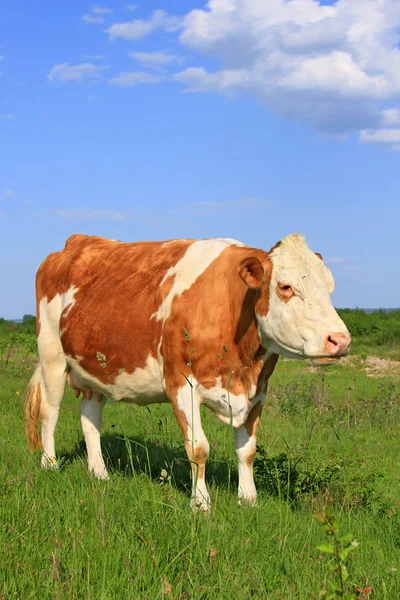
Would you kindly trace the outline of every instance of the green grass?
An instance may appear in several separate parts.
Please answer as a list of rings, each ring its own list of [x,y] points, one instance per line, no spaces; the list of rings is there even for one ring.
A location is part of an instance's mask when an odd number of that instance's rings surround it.
[[[191,513],[189,506],[190,484],[189,469],[178,425],[169,406],[153,406],[149,409],[108,403],[104,411],[103,450],[112,479],[104,484],[88,475],[79,415],[79,402],[68,392],[64,401],[57,434],[57,450],[63,466],[58,472],[45,472],[39,468],[39,454],[28,454],[24,435],[23,394],[28,374],[0,374],[0,463],[2,491],[0,505],[0,599],[165,599],[304,599],[316,597],[332,577],[326,566],[326,557],[315,548],[326,541],[311,514],[332,503],[343,531],[349,530],[360,544],[349,560],[348,590],[373,585],[372,598],[393,600],[400,597],[400,389],[398,377],[370,378],[362,371],[362,360],[355,366],[334,366],[312,374],[302,362],[282,361],[273,377],[258,437],[260,452],[257,459],[258,508],[238,507],[236,497],[237,472],[231,431],[204,410],[203,417],[211,452],[206,474],[214,507],[212,517]],[[165,484],[159,479],[164,468],[172,479]]]

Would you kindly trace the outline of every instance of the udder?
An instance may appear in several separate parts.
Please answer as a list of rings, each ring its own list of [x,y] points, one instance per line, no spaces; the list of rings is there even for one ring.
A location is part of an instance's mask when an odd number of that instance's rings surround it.
[[[76,372],[71,369],[67,375],[67,379],[68,383],[73,390],[73,392],[76,398],[79,398],[82,393],[82,397],[84,397],[89,400],[91,400],[93,394],[94,394],[98,402],[102,402],[102,393],[93,391],[91,387],[87,386],[77,375]]]

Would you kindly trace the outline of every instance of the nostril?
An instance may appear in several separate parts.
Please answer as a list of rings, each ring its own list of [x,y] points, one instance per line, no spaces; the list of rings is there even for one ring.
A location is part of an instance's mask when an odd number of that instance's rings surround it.
[[[327,339],[328,343],[332,344],[333,346],[337,346],[338,344],[338,342],[330,335],[328,335]]]
[[[349,347],[351,342],[351,338],[349,334],[345,333],[335,333],[327,335],[326,340],[326,350],[332,355],[341,355],[348,352]]]

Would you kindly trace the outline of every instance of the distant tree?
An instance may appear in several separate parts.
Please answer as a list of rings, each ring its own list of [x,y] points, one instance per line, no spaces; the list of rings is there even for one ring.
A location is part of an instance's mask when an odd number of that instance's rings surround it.
[[[22,320],[23,322],[24,323],[28,323],[37,321],[35,316],[30,314],[26,314],[27,315],[24,315]]]

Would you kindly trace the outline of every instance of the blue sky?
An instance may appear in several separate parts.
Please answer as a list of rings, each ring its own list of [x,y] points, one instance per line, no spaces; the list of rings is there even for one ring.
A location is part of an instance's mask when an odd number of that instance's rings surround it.
[[[135,6],[116,1],[94,4],[76,0],[2,1],[0,11],[0,316],[13,319],[35,311],[34,282],[36,269],[48,253],[63,247],[65,239],[75,231],[129,241],[183,237],[231,237],[267,250],[285,234],[302,231],[313,250],[321,252],[335,275],[334,304],[340,307],[396,307],[400,305],[399,233],[400,219],[400,0],[343,0],[319,3],[315,0],[238,0],[138,2]]]

